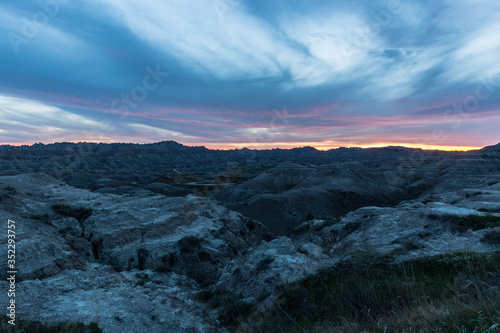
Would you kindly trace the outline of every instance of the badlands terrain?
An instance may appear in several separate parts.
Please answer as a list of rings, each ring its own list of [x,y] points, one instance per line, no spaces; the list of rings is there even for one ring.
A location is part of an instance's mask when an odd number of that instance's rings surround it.
[[[16,221],[17,288],[16,297],[18,327],[14,330],[3,321],[0,331],[147,332],[420,332],[500,332],[500,144],[469,152],[426,151],[399,147],[364,149],[347,147],[323,152],[309,147],[286,150],[210,150],[203,147],[187,147],[172,141],[148,145],[72,143],[15,147],[0,145],[0,219]],[[1,263],[2,289],[8,291],[6,259]],[[8,304],[6,292],[2,292],[2,304]]]

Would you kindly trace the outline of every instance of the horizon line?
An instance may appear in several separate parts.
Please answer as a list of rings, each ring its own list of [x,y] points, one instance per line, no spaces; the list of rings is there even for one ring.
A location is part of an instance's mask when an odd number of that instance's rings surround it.
[[[410,149],[418,149],[436,151],[459,151],[463,152],[470,151],[479,150],[489,146],[455,146],[439,145],[421,144],[397,142],[379,142],[371,144],[367,144],[338,146],[323,145],[316,143],[304,143],[298,145],[293,143],[275,143],[271,144],[243,143],[238,143],[220,144],[206,143],[202,144],[198,143],[183,143],[173,140],[164,140],[152,142],[123,142],[115,141],[111,142],[95,141],[58,141],[45,143],[41,142],[29,143],[0,143],[0,146],[12,146],[16,147],[29,146],[33,146],[38,144],[47,145],[67,143],[77,144],[80,143],[107,144],[133,144],[142,145],[157,144],[163,142],[174,142],[187,147],[203,147],[210,150],[221,150],[225,151],[246,149],[255,150],[264,150],[281,149],[285,150],[310,147],[320,151],[324,151],[333,150],[341,148],[359,148],[364,149],[377,148],[400,147]]]

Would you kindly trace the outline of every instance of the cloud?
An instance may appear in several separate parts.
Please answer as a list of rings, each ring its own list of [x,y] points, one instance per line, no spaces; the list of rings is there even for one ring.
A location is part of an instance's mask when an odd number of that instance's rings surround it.
[[[120,21],[140,38],[168,54],[175,56],[193,69],[203,74],[210,75],[223,79],[234,76],[249,78],[281,75],[280,63],[275,58],[279,51],[290,52],[289,56],[294,57],[292,50],[287,50],[282,43],[275,44],[276,40],[272,37],[268,27],[261,21],[238,10],[226,14],[223,21],[218,15],[216,4],[212,1],[200,1],[195,4],[182,1],[173,1],[167,2],[156,0],[145,2],[108,0],[97,2],[98,7],[104,7],[116,20]]]
[[[126,138],[134,137],[134,136],[138,138],[140,142],[155,142],[167,140],[173,140],[181,142],[186,142],[200,140],[200,138],[194,136],[186,135],[180,132],[165,129],[147,125],[141,124],[129,124],[128,126],[131,131],[127,131]]]
[[[75,131],[81,131],[98,128],[100,126],[99,122],[74,114],[53,106],[43,104],[36,101],[26,99],[0,95],[0,128],[2,128],[0,135],[0,141],[5,142],[18,142],[27,136],[31,138],[39,138],[40,141],[52,141],[63,140],[68,136],[75,137]]]
[[[7,38],[0,39],[0,90],[2,113],[0,139],[4,142],[30,142],[41,140],[138,141],[173,139],[186,143],[223,145],[268,140],[261,145],[315,142],[319,145],[353,143],[368,145],[370,141],[404,140],[406,136],[428,143],[435,127],[446,128],[448,141],[495,144],[500,138],[491,124],[497,121],[496,117],[485,118],[484,114],[498,112],[500,101],[500,82],[480,83],[500,72],[497,59],[500,49],[499,25],[500,4],[491,0],[402,1],[362,0],[356,2],[319,0],[315,1],[203,0],[195,2],[150,0],[140,2],[129,0],[92,0],[84,3],[70,2],[62,7],[18,53],[14,52]],[[147,67],[159,67],[170,75],[142,101],[128,111],[128,117],[112,106],[114,101],[128,95],[143,82]],[[31,19],[41,8],[37,0],[0,4],[0,35],[21,31],[24,18]],[[487,98],[481,98],[457,131],[442,119],[443,115],[475,97],[479,85]],[[275,121],[275,111],[284,109],[287,114]],[[39,108],[41,113],[32,113],[32,108]]]
[[[95,118],[90,116],[80,115],[65,109],[45,104],[35,100],[0,95],[0,142],[11,143],[25,143],[28,136],[31,143],[34,138],[39,142],[83,141],[94,142],[155,142],[165,140],[177,140],[183,142],[200,140],[200,138],[155,126],[136,122],[137,117],[126,117],[119,115]],[[91,111],[86,109],[87,115]],[[143,118],[143,122],[148,120]]]

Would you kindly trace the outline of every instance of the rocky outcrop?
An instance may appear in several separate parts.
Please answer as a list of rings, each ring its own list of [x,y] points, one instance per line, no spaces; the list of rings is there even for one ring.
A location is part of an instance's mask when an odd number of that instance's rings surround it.
[[[196,295],[199,290],[197,283],[185,276],[173,273],[163,274],[154,271],[146,270],[140,272],[130,271],[118,273],[109,266],[91,263],[77,270],[66,270],[56,276],[44,279],[26,280],[19,284],[16,301],[19,305],[18,312],[24,319],[38,320],[48,324],[64,321],[89,323],[95,321],[104,332],[224,332],[224,328],[218,328],[215,317],[207,311],[206,305],[196,300]]]
[[[476,183],[470,181],[467,189],[444,191],[423,196],[417,200],[405,201],[394,207],[366,207],[355,210],[338,219],[320,220],[316,219],[304,222],[294,230],[292,238],[282,237],[256,247],[247,254],[236,258],[225,268],[214,290],[225,290],[249,297],[258,295],[263,290],[269,293],[275,288],[292,281],[302,279],[320,270],[334,266],[339,261],[361,253],[385,255],[397,262],[456,251],[492,252],[499,250],[500,238],[492,238],[487,235],[500,235],[500,183],[489,185],[482,182]],[[489,226],[485,221],[492,221]]]
[[[219,279],[221,269],[234,258],[248,252],[251,248],[272,239],[266,228],[260,224],[216,204],[209,199],[192,196],[171,198],[161,195],[147,194],[135,197],[93,193],[87,190],[75,189],[43,174],[0,177],[2,192],[0,215],[2,219],[16,220],[17,257],[19,292],[18,311],[25,319],[54,321],[96,321],[108,332],[137,332],[148,326],[152,331],[209,332],[217,328],[216,319],[211,319],[206,306],[196,301],[194,295],[204,287],[215,283]],[[3,275],[8,270],[2,267]]]

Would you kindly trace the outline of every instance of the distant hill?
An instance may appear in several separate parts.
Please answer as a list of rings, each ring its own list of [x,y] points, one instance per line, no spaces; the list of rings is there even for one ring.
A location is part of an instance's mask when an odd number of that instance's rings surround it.
[[[487,175],[500,170],[500,145],[486,147],[481,150],[466,152],[452,152],[395,147],[371,148],[341,148],[323,151],[310,147],[283,149],[253,150],[249,149],[213,150],[202,147],[188,147],[173,141],[148,144],[114,143],[71,143],[37,144],[30,146],[0,146],[0,176],[30,173],[44,173],[74,186],[104,193],[133,195],[142,191],[153,191],[168,196],[182,196],[188,193],[214,197],[227,207],[263,223],[275,234],[289,235],[298,224],[307,219],[316,218],[337,217],[364,206],[393,206],[404,200],[410,200],[437,188],[446,189],[463,187],[463,177],[476,177],[487,179]]]
[[[282,162],[309,163],[316,165],[349,160],[357,160],[366,162],[383,160],[394,161],[415,154],[421,154],[422,150],[399,147],[373,148],[368,149],[354,148],[341,148],[324,151],[320,151],[312,147],[285,149],[254,150],[250,149],[220,150],[213,150],[202,147],[188,147],[173,141],[165,141],[151,144],[116,143],[107,144],[101,143],[69,143],[39,144],[20,146],[0,145],[0,175],[11,175],[34,172],[46,173],[75,186],[89,188],[93,182],[102,177],[111,178],[124,183],[147,183],[158,177],[164,177],[175,168],[179,168],[181,172],[195,174],[204,178],[214,179],[219,176],[241,176],[228,174],[235,170],[253,173],[273,167]],[[463,156],[465,153],[453,152],[426,151],[426,156]]]

